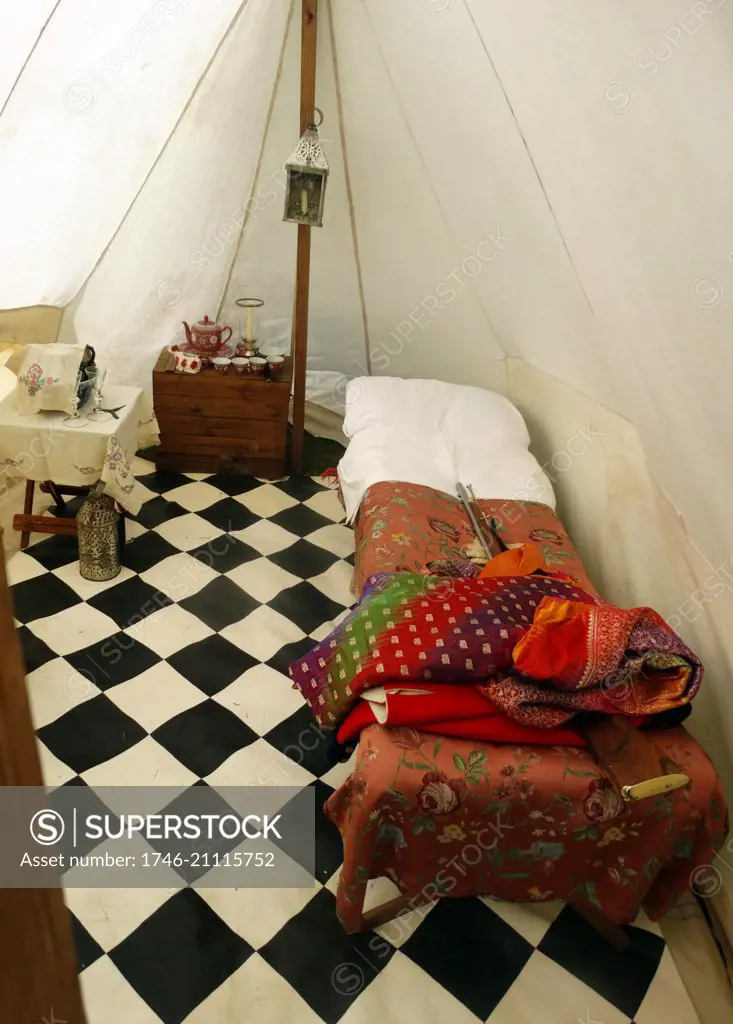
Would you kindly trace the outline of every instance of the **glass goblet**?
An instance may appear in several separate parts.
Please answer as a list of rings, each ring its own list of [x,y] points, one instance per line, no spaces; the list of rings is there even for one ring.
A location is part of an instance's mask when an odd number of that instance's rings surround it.
[[[89,421],[87,417],[80,414],[79,410],[86,399],[83,386],[87,382],[82,380],[83,375],[80,370],[77,374],[73,393],[70,400],[71,413],[63,418],[62,422],[64,426],[76,429],[88,425]],[[82,392],[82,398],[79,397],[80,389]]]
[[[94,402],[93,410],[88,415],[88,419],[93,422],[103,422],[110,419],[111,415],[101,408],[102,396],[102,391],[108,370],[97,367],[89,367],[86,371],[87,377],[92,387]]]

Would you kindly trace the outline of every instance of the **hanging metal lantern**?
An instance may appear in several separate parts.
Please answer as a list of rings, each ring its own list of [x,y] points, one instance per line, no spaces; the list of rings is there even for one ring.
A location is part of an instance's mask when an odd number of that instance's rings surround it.
[[[115,508],[113,499],[103,494],[105,484],[100,481],[94,488],[77,514],[77,528],[80,575],[87,580],[98,581],[107,581],[117,576],[121,570],[121,543],[120,514]]]
[[[323,120],[322,112],[315,108],[320,120],[307,123],[307,128],[294,152],[286,163],[287,181],[285,204],[284,221],[316,227],[322,227],[326,187],[329,170],[329,166],[321,142],[318,129]]]

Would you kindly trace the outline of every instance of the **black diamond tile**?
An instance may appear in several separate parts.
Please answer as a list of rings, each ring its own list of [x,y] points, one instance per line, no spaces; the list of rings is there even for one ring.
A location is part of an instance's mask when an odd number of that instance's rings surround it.
[[[319,627],[344,612],[344,606],[333,601],[327,597],[309,583],[305,581],[283,591],[270,601],[267,604],[295,624],[305,632],[310,634]]]
[[[110,830],[116,833],[120,818],[110,810],[99,797],[96,790],[86,784],[84,780],[76,776],[49,794],[48,801],[49,807],[60,812],[66,821],[70,822],[70,810],[72,806],[77,809],[79,821],[84,821],[91,815],[109,816]],[[104,842],[104,838],[89,837],[84,828],[79,828],[75,835],[72,829],[67,828],[59,843],[54,847],[54,852],[64,856],[64,862],[69,866],[71,856],[87,856]],[[65,875],[71,869],[67,866],[61,874]]]
[[[570,908],[566,907],[554,921],[538,946],[539,950],[578,978],[629,1017],[635,1015],[658,968],[665,944],[662,938],[646,930],[630,926],[623,928],[631,941],[631,947],[625,952],[616,951],[598,933]]]
[[[69,912],[71,921],[72,935],[76,950],[79,972],[83,971],[105,954],[103,950],[73,913]]]
[[[170,855],[171,866],[186,883],[193,884],[212,869],[218,858],[223,861],[225,854],[233,850],[242,843],[242,835],[227,839],[216,830],[210,839],[206,833],[196,838],[188,839],[175,837],[148,839],[148,844],[164,856]],[[216,814],[223,818],[230,815],[241,818],[219,793],[202,781],[198,781],[160,810],[161,815],[172,815],[184,821],[189,815]],[[181,864],[176,863],[176,854],[180,854]]]
[[[11,588],[15,618],[24,623],[55,614],[81,603],[81,598],[65,583],[54,575],[48,573],[17,584]]]
[[[321,484],[306,476],[296,476],[284,481],[279,482],[275,485],[287,495],[299,501],[305,501],[309,498],[322,491],[328,489],[325,485]]]
[[[258,551],[238,539],[228,535],[216,538],[207,544],[192,550],[189,554],[219,573],[223,574],[249,561],[262,557]]]
[[[16,630],[20,642],[27,675],[58,656],[39,638],[23,625]]]
[[[139,482],[151,491],[161,494],[165,492],[190,483],[190,478],[181,473],[173,471],[163,471],[161,470],[146,474],[137,478]]]
[[[42,565],[49,570],[61,567],[78,560],[78,550],[77,537],[57,535],[31,546],[27,550],[27,554],[31,555]]]
[[[270,560],[282,568],[303,579],[307,579],[318,575],[326,570],[338,560],[338,556],[313,544],[307,540],[301,539],[284,550],[268,556]]]
[[[327,889],[322,890],[258,952],[305,1000],[326,1024],[336,1024],[366,988],[388,964],[395,951],[389,943],[370,932],[347,936],[338,921],[335,909],[335,898]]]
[[[304,704],[300,709],[274,727],[264,738],[273,746],[315,776],[319,777],[333,768],[333,762],[326,756],[330,745],[326,735],[320,728],[309,707]]]
[[[123,564],[135,572],[143,573],[166,558],[180,553],[178,549],[169,543],[156,531],[150,530],[127,543],[122,558]]]
[[[258,521],[259,517],[249,510],[240,502],[230,497],[220,500],[211,506],[198,512],[201,517],[228,533],[235,530],[242,530]]]
[[[119,709],[103,693],[73,708],[55,721],[37,730],[37,734],[55,756],[79,774],[120,754],[133,746],[147,735],[145,730],[135,721]]]
[[[284,510],[271,517],[271,521],[285,529],[301,537],[305,536],[325,526],[333,525],[332,521],[304,505],[300,504]]]
[[[481,1020],[486,1020],[516,980],[533,952],[533,946],[478,899],[442,899],[401,947],[401,951],[459,1000]],[[476,949],[482,950],[482,957],[475,956]]]
[[[144,503],[141,509],[134,518],[145,527],[152,529],[161,524],[188,513],[184,508],[174,501],[168,501],[161,495]],[[183,482],[189,484],[190,480],[183,478]]]
[[[290,665],[297,661],[310,651],[316,645],[311,638],[307,637],[303,639],[283,646],[267,663],[271,667],[284,675],[288,676],[288,669]]]
[[[166,661],[188,680],[209,696],[218,693],[258,662],[252,657],[219,635],[213,635],[199,642],[189,645],[171,656]]]
[[[260,486],[260,482],[254,477],[235,474],[228,474],[220,473],[207,478],[206,482],[233,497],[239,495],[246,493]]]
[[[246,593],[231,580],[220,575],[196,593],[179,602],[181,606],[213,629],[218,631],[244,618],[259,606],[259,602]]]
[[[138,576],[133,577],[105,590],[88,600],[88,604],[112,618],[121,627],[130,627],[160,609],[173,603],[167,595],[148,584]]]
[[[332,794],[334,790],[318,778],[310,787],[315,791],[315,850],[316,876],[318,880],[325,884],[343,862],[343,841],[338,828],[326,815],[323,809],[324,805]]]
[[[109,953],[110,958],[131,985],[165,1024],[179,1024],[206,998],[229,978],[253,953],[252,947],[230,929],[193,889],[187,888],[178,892]]]
[[[299,864],[318,881],[324,885],[332,876],[343,862],[343,841],[338,828],[326,815],[323,809],[326,802],[335,791],[321,780],[317,779],[307,788],[313,791],[315,812],[314,823],[314,846],[311,850],[308,844],[304,844],[302,837],[287,834],[281,839],[273,839],[274,843],[294,861]]]
[[[229,757],[258,738],[257,734],[229,710],[212,700],[206,701],[174,717],[155,730],[151,735],[190,770],[202,778],[213,772]]]
[[[106,690],[141,674],[160,661],[160,657],[134,638],[122,631],[82,650],[67,655],[66,660],[80,673],[101,689]]]

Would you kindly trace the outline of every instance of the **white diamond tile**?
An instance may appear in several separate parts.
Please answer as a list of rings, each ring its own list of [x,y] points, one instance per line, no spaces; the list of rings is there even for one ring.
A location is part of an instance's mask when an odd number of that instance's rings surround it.
[[[262,605],[244,619],[225,628],[219,634],[259,661],[268,661],[285,645],[305,638],[305,633],[293,623],[275,610]]]
[[[283,590],[299,583],[301,579],[272,562],[267,558],[263,557],[245,563],[239,566],[225,574],[247,593],[263,604],[268,602]]]
[[[109,689],[106,696],[121,710],[138,722],[150,733],[165,722],[205,700],[207,696],[166,662],[160,662],[136,677]]]
[[[258,734],[263,735],[299,709],[303,704],[303,699],[299,692],[293,689],[290,679],[264,663],[254,666],[223,690],[216,694],[213,699],[236,715]]]
[[[343,507],[337,496],[337,491],[328,489],[330,490],[321,491],[307,499],[303,504],[311,509],[336,523],[341,522],[345,516],[345,512]]]
[[[265,518],[269,518],[286,509],[298,504],[297,500],[288,495],[279,488],[270,483],[266,483],[237,497],[236,499],[256,515]]]
[[[169,897],[158,888],[88,888],[66,887],[64,894],[66,904],[93,937],[105,951],[110,951],[156,911]],[[125,852],[130,850],[126,845]]]
[[[6,565],[6,570],[8,585],[13,587],[17,584],[37,577],[45,574],[48,571],[38,562],[32,556],[21,551],[18,551],[12,555]]]
[[[268,520],[261,520],[240,531],[231,531],[233,535],[256,550],[263,555],[270,555],[289,547],[299,539],[295,534]]]
[[[83,972],[80,977],[83,1000],[89,1024],[150,1024],[161,1024],[160,1019],[137,994],[108,957],[102,957]]]
[[[348,992],[357,991],[357,986],[362,986],[363,990],[340,1019],[340,1024],[373,1024],[377,1022],[417,1022],[427,1024],[477,1024],[477,1018],[458,1000],[399,950],[378,974],[380,956],[389,945],[377,941],[370,944],[364,959],[355,955],[340,965],[340,974],[334,973],[336,980]],[[521,1018],[507,1018],[505,1024],[525,1024]],[[531,1024],[539,1024],[536,1016]]]
[[[236,787],[259,786],[286,787],[305,787],[315,780],[315,776],[263,739],[259,739],[236,752],[205,779],[208,784],[217,787]]]
[[[171,605],[158,610],[132,626],[125,629],[124,632],[151,649],[162,658],[167,658],[183,648],[204,639],[213,634],[213,630],[189,612],[178,605]]]
[[[514,1024],[535,1024],[539,1019],[544,1024],[567,1024],[600,1022],[604,1024],[629,1024],[629,1018],[610,1003],[580,980],[536,949],[517,979],[489,1017],[490,1024],[503,1024],[508,1021]]]
[[[97,686],[75,669],[64,658],[56,658],[28,675],[26,679],[27,692],[30,702],[34,726],[37,730],[54,721],[78,705],[87,701],[101,692]]]
[[[35,620],[28,624],[28,628],[55,652],[63,656],[85,648],[117,633],[119,628],[112,618],[85,603],[81,603],[70,608],[47,617]]]
[[[208,483],[202,481],[198,481],[179,486],[165,493],[165,500],[175,502],[190,512],[197,512],[205,509],[228,496],[224,492]]]
[[[324,526],[309,534],[307,538],[310,542],[342,558],[348,557],[354,550],[354,535],[351,529],[343,525],[335,525]]]
[[[246,1019],[247,1024],[322,1024],[321,1018],[311,1009],[293,987],[258,954],[253,954],[243,966],[218,988],[187,1017],[185,1024],[238,1024]]]
[[[353,567],[347,562],[340,560],[332,565],[324,572],[310,579],[310,583],[330,599],[345,606],[351,606],[354,602],[354,597],[351,588],[353,577]]]
[[[216,538],[222,535],[224,531],[192,512],[162,523],[154,529],[174,546],[183,551],[189,551],[209,543]]]
[[[181,553],[167,557],[139,575],[144,581],[174,601],[179,602],[199,591],[218,575],[216,571],[188,553]]]

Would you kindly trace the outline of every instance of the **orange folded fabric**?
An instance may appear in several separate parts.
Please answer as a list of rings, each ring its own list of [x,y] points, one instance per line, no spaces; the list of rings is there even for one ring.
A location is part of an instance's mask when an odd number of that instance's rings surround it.
[[[538,547],[532,543],[527,543],[515,548],[508,549],[493,558],[484,566],[479,574],[479,578],[495,577],[524,576],[538,571],[549,572],[544,559]]]

